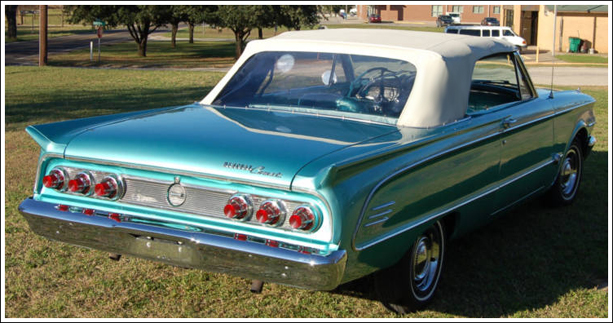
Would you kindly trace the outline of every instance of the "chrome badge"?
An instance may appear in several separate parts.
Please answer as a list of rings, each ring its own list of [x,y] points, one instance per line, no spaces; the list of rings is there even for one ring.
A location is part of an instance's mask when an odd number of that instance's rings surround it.
[[[177,183],[175,183],[169,187],[167,195],[167,199],[168,203],[172,206],[177,207],[181,205],[185,202],[186,198],[186,192],[184,188],[181,184]]]

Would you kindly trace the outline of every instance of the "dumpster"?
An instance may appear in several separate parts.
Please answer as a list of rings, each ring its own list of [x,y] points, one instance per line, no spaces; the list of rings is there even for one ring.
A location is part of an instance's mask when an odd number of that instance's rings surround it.
[[[569,37],[569,52],[571,52],[575,53],[579,52],[581,42],[581,38]]]

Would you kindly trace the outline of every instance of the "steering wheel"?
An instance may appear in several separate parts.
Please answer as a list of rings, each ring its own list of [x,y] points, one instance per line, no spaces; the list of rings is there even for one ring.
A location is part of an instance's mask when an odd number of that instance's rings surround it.
[[[374,84],[379,83],[379,94],[375,101],[378,102],[387,101],[391,101],[384,96],[384,83],[383,81],[387,74],[388,75],[393,76],[396,81],[399,82],[399,79],[395,72],[391,71],[384,67],[373,67],[360,74],[356,79],[351,82],[347,96],[350,97],[355,95],[359,95],[364,97],[368,89]],[[366,80],[365,76],[374,71],[380,71],[380,75],[372,77]],[[354,93],[356,88],[358,89],[356,93]]]

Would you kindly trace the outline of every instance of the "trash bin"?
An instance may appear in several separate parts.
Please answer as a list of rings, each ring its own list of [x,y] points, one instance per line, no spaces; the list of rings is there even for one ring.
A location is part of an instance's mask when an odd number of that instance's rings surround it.
[[[581,42],[581,38],[569,37],[569,51],[575,53],[579,52]]]

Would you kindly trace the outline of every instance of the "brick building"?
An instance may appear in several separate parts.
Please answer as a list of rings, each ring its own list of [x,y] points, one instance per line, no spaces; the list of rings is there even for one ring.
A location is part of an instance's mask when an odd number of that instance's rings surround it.
[[[438,16],[451,12],[460,12],[462,24],[479,24],[484,17],[495,17],[500,21],[502,26],[509,26],[530,45],[534,45],[544,50],[550,50],[553,46],[554,5],[504,5],[500,4],[458,5],[435,5],[357,5],[358,16],[366,21],[369,14],[380,14],[382,21],[405,22],[435,22]],[[597,53],[608,53],[609,32],[608,27],[608,5],[558,5],[556,19],[556,41],[555,50],[563,52],[567,51],[569,47],[569,37],[581,38]]]

